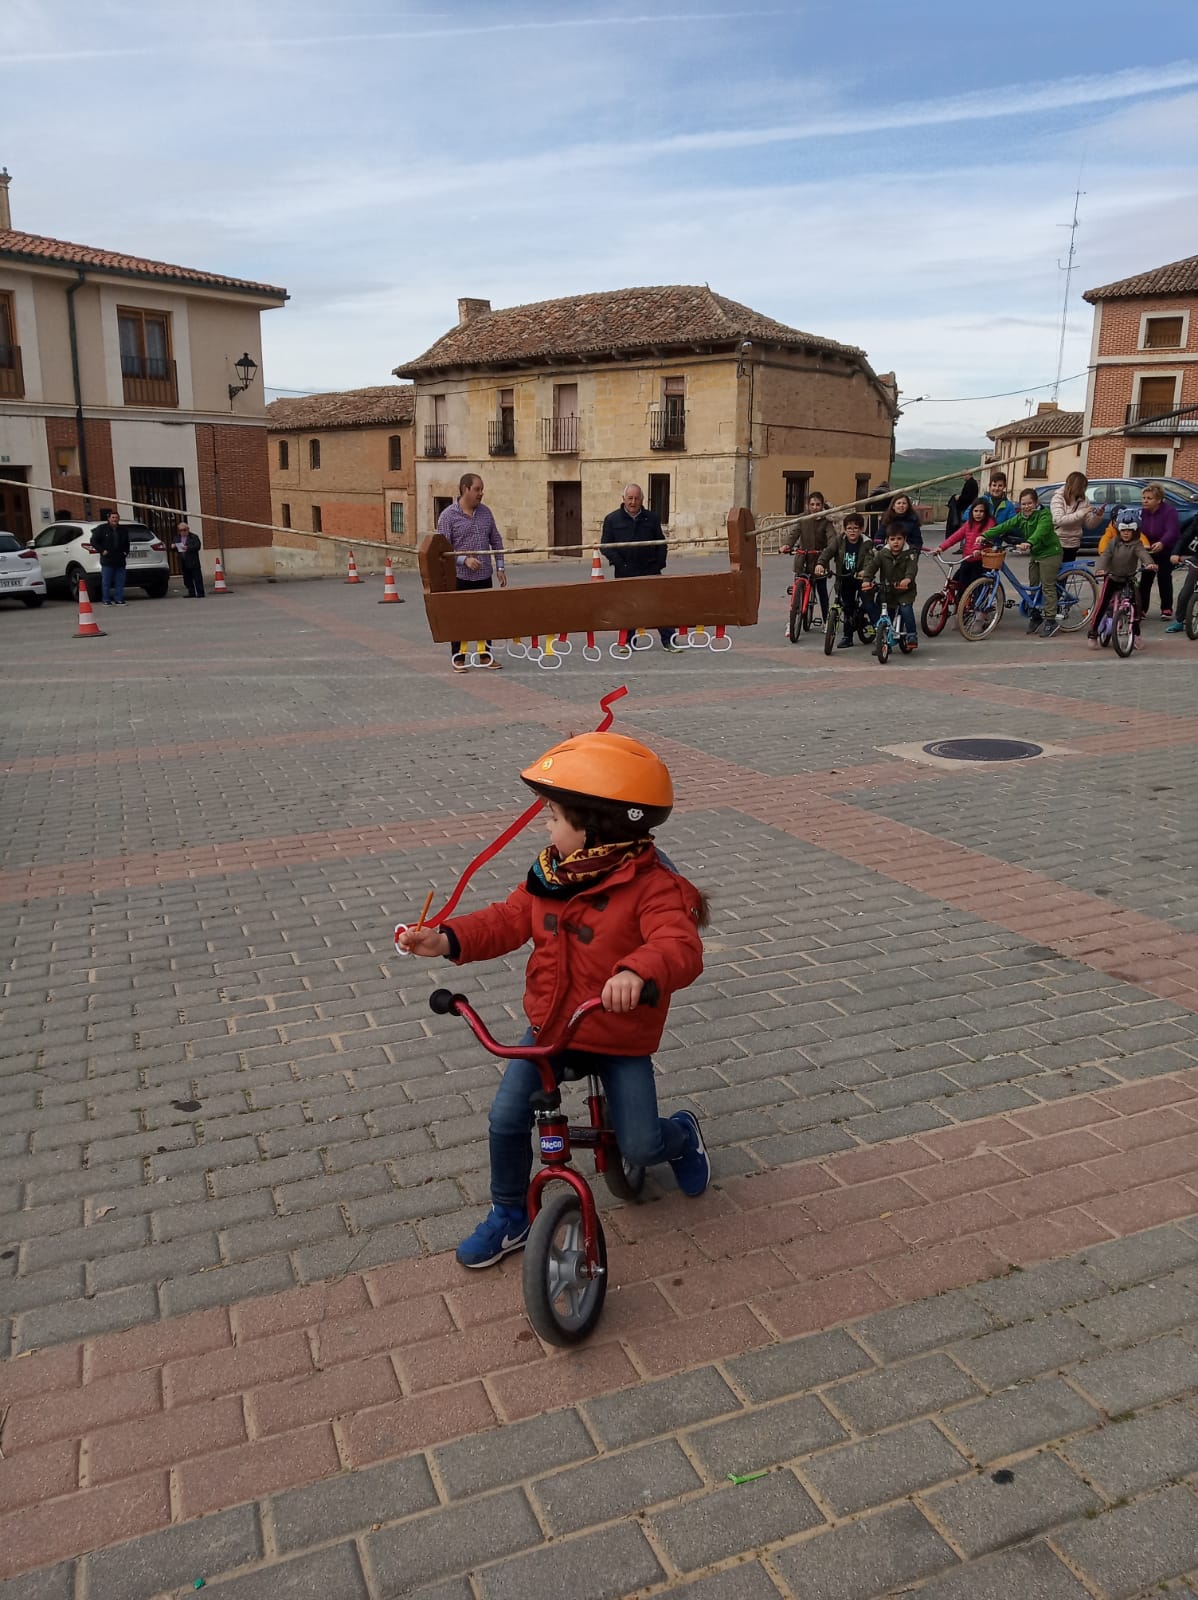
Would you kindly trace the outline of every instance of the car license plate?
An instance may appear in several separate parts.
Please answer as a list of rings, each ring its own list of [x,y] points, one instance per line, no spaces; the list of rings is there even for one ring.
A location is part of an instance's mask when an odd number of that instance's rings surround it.
[[[18,587],[22,585],[23,580],[20,578],[0,578],[0,587],[6,588],[11,587]]]

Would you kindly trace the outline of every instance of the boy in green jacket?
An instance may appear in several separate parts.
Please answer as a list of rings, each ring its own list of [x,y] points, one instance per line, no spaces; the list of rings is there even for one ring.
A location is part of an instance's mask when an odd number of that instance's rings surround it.
[[[861,588],[869,593],[875,586],[892,617],[896,611],[900,611],[903,631],[910,635],[912,651],[917,648],[917,636],[913,602],[915,598],[919,553],[907,546],[905,536],[900,528],[893,528],[888,533],[885,545],[875,551],[873,560],[866,566]]]
[[[1063,559],[1062,546],[1054,526],[1050,509],[1040,504],[1034,489],[1024,489],[1019,496],[1019,511],[1016,517],[1007,521],[1000,530],[1004,537],[1018,539],[1018,552],[1031,555],[1029,577],[1031,586],[1041,585],[1044,611],[1033,610],[1027,629],[1029,636],[1040,632],[1043,639],[1051,638],[1059,631],[1057,582]]]

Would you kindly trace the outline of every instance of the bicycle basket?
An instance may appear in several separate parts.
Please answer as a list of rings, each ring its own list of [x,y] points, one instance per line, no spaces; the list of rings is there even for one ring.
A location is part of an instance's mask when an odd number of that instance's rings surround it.
[[[981,566],[986,570],[1000,570],[1005,563],[1005,553],[1002,549],[992,550],[983,549],[980,553]]]

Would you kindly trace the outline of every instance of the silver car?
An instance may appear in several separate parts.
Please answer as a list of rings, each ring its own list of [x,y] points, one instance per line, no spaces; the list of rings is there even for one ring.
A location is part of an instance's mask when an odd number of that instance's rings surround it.
[[[90,598],[95,601],[101,597],[100,554],[91,541],[92,534],[106,525],[102,522],[63,522],[42,529],[29,544],[40,561],[48,589],[67,592],[72,600],[77,600],[81,583],[86,581]],[[140,587],[152,598],[162,598],[167,594],[169,581],[169,557],[166,545],[150,527],[137,522],[125,522],[120,525],[129,533],[130,546],[126,570],[126,587]]]
[[[0,598],[20,599],[28,607],[33,608],[42,606],[46,593],[46,582],[36,552],[23,546],[14,535],[0,531]]]

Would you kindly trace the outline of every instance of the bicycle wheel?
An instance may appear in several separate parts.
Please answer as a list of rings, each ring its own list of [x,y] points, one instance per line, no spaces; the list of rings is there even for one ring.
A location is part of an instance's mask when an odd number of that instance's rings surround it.
[[[792,597],[792,600],[788,623],[788,637],[791,642],[797,644],[800,640],[802,628],[802,612],[799,606],[798,583],[796,582],[796,595]]]
[[[823,649],[826,656],[831,656],[835,647],[836,635],[841,615],[842,609],[839,602],[833,602],[829,607],[829,613],[825,624]]]
[[[629,1203],[640,1199],[645,1183],[646,1169],[632,1164],[624,1159],[616,1148],[614,1158],[603,1175],[608,1191],[616,1198]],[[611,1131],[610,1113],[604,1097],[603,1108],[603,1127]]]
[[[1086,626],[1097,604],[1098,594],[1097,582],[1090,570],[1085,568],[1078,568],[1057,581],[1058,607],[1058,617],[1062,631],[1077,631]]]
[[[1187,637],[1192,641],[1198,640],[1198,593],[1191,598],[1184,621]]]
[[[812,627],[814,611],[815,597],[814,584],[809,584],[807,592],[807,597],[803,612],[802,622],[804,631],[810,631]]]
[[[957,628],[964,638],[973,642],[982,640],[995,630],[1001,620],[1005,607],[1005,593],[1002,584],[984,575],[968,585],[961,598],[957,612]]]
[[[602,1225],[597,1223],[600,1275],[594,1278],[587,1276],[581,1206],[572,1189],[555,1184],[548,1193],[530,1230],[524,1254],[522,1281],[526,1312],[535,1331],[548,1342],[562,1347],[577,1343],[591,1334],[602,1312],[607,1286],[607,1255]]]
[[[859,607],[857,615],[856,630],[859,638],[864,645],[871,646],[874,642],[876,633],[875,626],[865,613],[863,608]]]
[[[944,591],[932,595],[924,604],[920,620],[922,629],[927,637],[936,637],[943,631],[951,614],[951,608],[948,603],[948,597]]]
[[[888,623],[879,622],[876,628],[874,646],[874,652],[879,663],[884,665],[888,661],[890,652],[890,632]]]
[[[1115,603],[1112,632],[1114,648],[1119,657],[1125,659],[1132,654],[1134,647],[1134,608],[1130,600],[1122,596]]]

